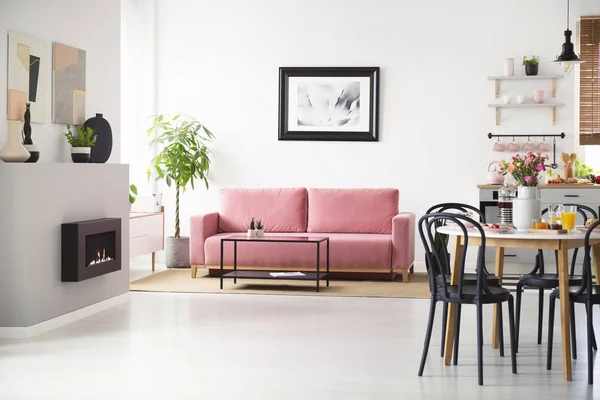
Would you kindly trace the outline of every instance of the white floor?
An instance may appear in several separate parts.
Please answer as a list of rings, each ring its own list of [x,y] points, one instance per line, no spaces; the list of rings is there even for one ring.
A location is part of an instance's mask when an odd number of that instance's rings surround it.
[[[429,304],[427,300],[196,294],[131,293],[131,302],[29,340],[0,340],[0,399],[208,399],[502,399],[506,398],[575,399],[600,397],[600,374],[596,375],[597,385],[589,388],[586,381],[584,309],[577,309],[580,359],[574,362],[574,382],[566,383],[562,378],[559,340],[555,341],[555,370],[545,370],[546,346],[535,345],[536,295],[526,295],[517,376],[510,373],[510,357],[502,358],[488,346],[485,350],[484,387],[476,386],[475,315],[471,308],[464,308],[459,367],[443,367],[439,352],[440,308],[425,374],[421,379],[417,375]],[[490,341],[489,324],[486,328],[486,345]],[[491,311],[488,307],[486,321],[490,321]]]

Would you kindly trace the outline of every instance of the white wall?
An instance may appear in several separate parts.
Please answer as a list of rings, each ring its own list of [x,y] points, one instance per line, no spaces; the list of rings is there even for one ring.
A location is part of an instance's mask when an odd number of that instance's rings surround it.
[[[38,37],[47,42],[49,58],[48,69],[40,72],[46,74],[47,112],[47,122],[43,124],[32,123],[32,139],[40,148],[40,162],[70,162],[70,148],[62,133],[66,130],[64,125],[51,123],[52,80],[51,61],[51,45],[53,41],[59,42],[86,50],[87,75],[86,92],[86,118],[93,117],[97,113],[103,113],[105,118],[110,122],[113,132],[113,149],[109,162],[120,163],[121,130],[120,93],[120,0],[87,1],[69,0],[0,0],[0,34],[4,36],[0,43],[0,111],[0,148],[5,145],[7,132],[6,116],[7,102],[7,44],[6,35],[9,30],[14,30]]]
[[[567,133],[567,139],[559,142],[558,152],[574,150],[575,75],[559,81],[558,100],[568,105],[559,111],[559,123],[552,127],[550,110],[513,110],[505,112],[501,127],[494,124],[494,111],[486,106],[493,101],[493,84],[486,76],[503,74],[503,58],[515,57],[517,73],[524,74],[518,62],[524,55],[541,55],[540,74],[556,74],[561,70],[550,62],[560,52],[566,21],[566,0],[461,0],[457,1],[343,0],[223,0],[215,3],[204,0],[158,0],[157,27],[157,112],[186,111],[207,125],[218,137],[211,147],[215,156],[209,193],[201,189],[186,195],[182,203],[183,233],[188,231],[189,215],[217,208],[218,190],[222,187],[398,187],[401,192],[401,209],[421,215],[429,205],[444,201],[478,202],[476,185],[484,181],[487,164],[510,154],[494,153],[486,133]],[[282,66],[381,66],[380,141],[376,143],[321,142],[281,142],[277,141],[278,68]],[[572,26],[580,15],[600,15],[600,3],[596,0],[572,1]],[[552,88],[549,83],[503,86],[509,94],[530,94],[534,88]],[[168,226],[172,226],[172,194],[165,193]],[[422,251],[417,243],[417,262],[422,260]]]

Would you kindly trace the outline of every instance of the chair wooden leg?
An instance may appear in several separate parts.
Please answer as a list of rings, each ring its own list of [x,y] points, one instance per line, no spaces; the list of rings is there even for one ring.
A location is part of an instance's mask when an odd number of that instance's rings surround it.
[[[442,323],[441,344],[441,352],[440,356],[443,358],[444,357],[445,343],[446,328],[448,311],[448,304],[447,302],[443,302],[443,310]]]
[[[457,365],[458,361],[459,339],[460,335],[460,331],[461,315],[462,306],[461,304],[457,304],[456,320],[455,325],[455,331],[454,348],[453,365]]]
[[[552,362],[552,354],[554,325],[555,309],[556,296],[552,293],[549,299],[549,311],[548,334],[548,340],[547,363],[547,370],[551,370]]]
[[[516,350],[518,353],[519,343],[520,326],[521,306],[522,294],[523,290],[523,286],[522,282],[518,282],[517,284],[516,293],[516,320],[515,324],[516,336]]]
[[[409,270],[410,274],[414,274],[414,266],[415,265],[411,266]]]
[[[588,384],[591,385],[593,384],[593,356],[592,347],[593,327],[593,323],[592,302],[586,303],[587,307],[586,313],[587,315],[587,354]]]
[[[409,279],[408,280],[409,275],[409,271],[408,269],[404,269],[403,271],[402,269],[402,279],[404,283],[407,283]]]
[[[538,331],[537,344],[541,344],[542,342],[542,332],[543,320],[544,298],[544,289],[539,289],[538,310]]]
[[[433,298],[430,303],[430,307],[429,316],[426,335],[423,349],[421,361],[419,369],[418,376],[422,376],[426,361],[429,346],[431,337],[434,320],[435,312],[436,302]]]
[[[516,340],[515,326],[514,303],[514,299],[512,295],[508,299],[509,317],[509,331],[511,343],[511,359],[512,373],[515,374],[517,373],[517,369]]]
[[[574,302],[570,301],[570,325],[571,335],[572,355],[573,359],[577,359],[577,351],[576,336],[576,332],[575,311]]]
[[[498,322],[497,320],[498,328],[499,350],[500,356],[503,357],[505,356],[504,349],[504,341],[503,322],[503,318],[502,303],[498,303],[497,312],[497,316]]]
[[[196,278],[197,274],[197,265],[192,264],[191,267],[191,276],[192,278]]]
[[[477,312],[477,353],[478,375],[478,385],[483,385],[483,317],[482,306],[481,302],[476,304]]]

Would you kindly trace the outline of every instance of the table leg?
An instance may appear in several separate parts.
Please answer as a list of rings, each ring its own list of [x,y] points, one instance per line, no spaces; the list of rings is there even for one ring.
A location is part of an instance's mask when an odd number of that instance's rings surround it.
[[[223,262],[224,244],[223,240],[221,240],[220,245],[220,289],[223,289]]]
[[[568,272],[569,263],[568,260],[568,250],[562,240],[559,241],[558,262],[558,269],[559,287],[560,299],[559,304],[561,315],[562,350],[563,358],[563,368],[564,378],[567,382],[572,380],[571,359],[570,326],[570,310]]]
[[[320,290],[320,242],[317,242],[316,262],[316,270],[317,272],[316,277],[316,291],[319,292]]]
[[[155,259],[156,253],[154,252],[152,252],[152,272],[156,271],[155,270]]]
[[[237,241],[234,241],[234,260],[233,264],[234,268],[234,284],[238,283],[237,282]]]
[[[327,275],[326,279],[327,287],[329,287],[329,269],[330,265],[329,246],[329,238],[327,238],[326,243],[326,269]]]
[[[456,304],[450,303],[448,306],[448,310],[445,339],[444,352],[444,364],[447,366],[451,365],[454,339],[456,312]],[[453,254],[453,264],[450,285],[458,285],[459,277],[460,261],[463,247],[460,236],[456,236]]]
[[[502,284],[502,280],[504,263],[504,247],[496,247],[495,266],[495,274],[499,279],[499,283]],[[502,305],[495,304],[494,307],[493,317],[492,338],[492,348],[496,349],[499,348],[498,322],[498,317],[497,319],[498,311],[498,307],[501,307]]]
[[[594,266],[594,270],[596,281],[596,285],[600,284],[600,244],[595,244],[597,245],[592,246],[593,260]]]

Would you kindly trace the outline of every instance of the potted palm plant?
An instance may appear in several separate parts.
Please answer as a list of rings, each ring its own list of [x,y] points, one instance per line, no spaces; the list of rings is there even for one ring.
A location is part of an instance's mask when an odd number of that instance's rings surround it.
[[[194,118],[184,114],[179,113],[172,116],[166,114],[154,116],[152,125],[147,132],[148,136],[156,135],[149,143],[151,147],[157,147],[157,154],[147,171],[149,179],[154,172],[156,180],[164,180],[168,187],[175,186],[175,234],[166,238],[165,247],[165,263],[168,268],[175,268],[190,267],[189,250],[189,237],[181,237],[180,232],[180,192],[185,190],[189,185],[194,190],[196,181],[203,181],[208,190],[209,184],[207,178],[210,165],[210,152],[206,143],[214,138],[213,134],[201,123]]]

